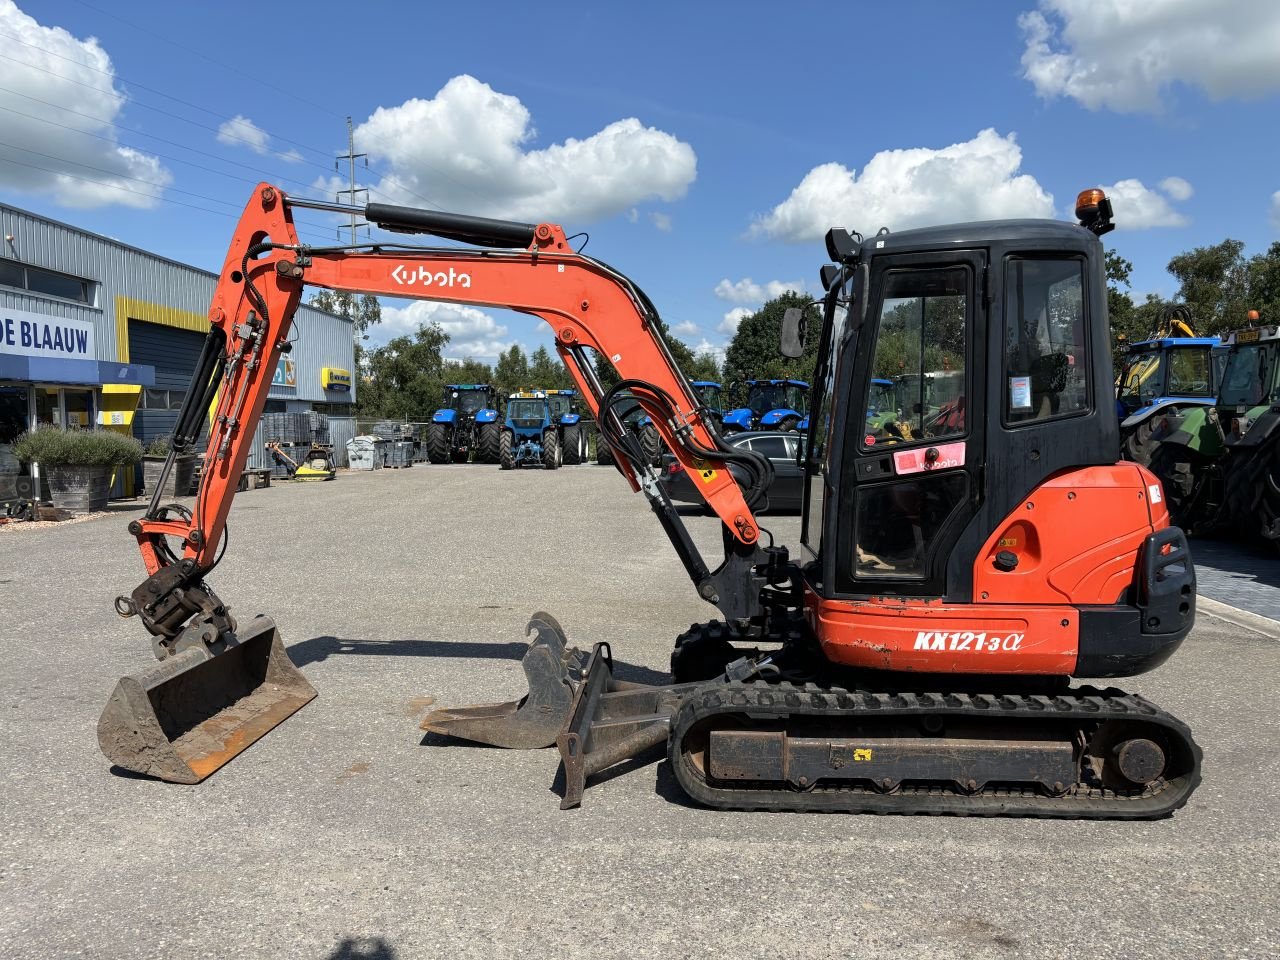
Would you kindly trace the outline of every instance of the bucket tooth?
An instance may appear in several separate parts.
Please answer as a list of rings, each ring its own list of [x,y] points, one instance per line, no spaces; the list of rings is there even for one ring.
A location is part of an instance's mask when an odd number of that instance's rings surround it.
[[[98,723],[98,741],[104,756],[120,768],[170,782],[194,784],[209,776],[317,696],[317,692],[289,658],[273,620],[261,616],[248,625],[224,651],[216,654],[198,647],[189,648],[138,673],[119,680]]]
[[[557,621],[548,613],[538,612],[533,615],[526,628],[526,633],[537,632],[521,662],[530,688],[524,697],[516,701],[436,710],[426,716],[420,726],[424,730],[451,737],[515,749],[537,749],[552,746],[568,718],[584,658],[582,652],[568,646],[567,638]]]

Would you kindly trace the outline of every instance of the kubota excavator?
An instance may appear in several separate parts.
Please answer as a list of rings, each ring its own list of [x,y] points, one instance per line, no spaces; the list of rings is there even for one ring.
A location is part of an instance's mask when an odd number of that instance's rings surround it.
[[[295,198],[262,183],[243,212],[212,301],[210,335],[174,434],[174,454],[195,444],[204,412],[217,397],[200,488],[192,510],[153,503],[132,525],[149,576],[117,609],[142,618],[161,663],[119,683],[98,726],[101,749],[116,765],[161,779],[196,783],[317,695],[288,658],[275,623],[263,616],[239,626],[206,581],[227,547],[225,519],[304,286],[514,309],[543,318],[629,484],[647,497],[700,595],[723,615],[680,636],[672,656],[673,685],[649,686],[615,680],[607,641],[580,653],[549,614],[534,614],[524,667],[530,692],[514,703],[435,711],[423,723],[431,731],[509,747],[560,747],[566,775],[565,808],[578,805],[590,775],[664,744],[676,779],[707,807],[1135,819],[1159,817],[1183,805],[1200,779],[1200,752],[1185,725],[1139,695],[1069,683],[1070,677],[1121,677],[1152,670],[1175,651],[1194,623],[1195,580],[1183,532],[1170,526],[1156,478],[1138,464],[1121,462],[1113,400],[1101,234],[1112,228],[1110,204],[1099,190],[1077,199],[1078,224],[1036,220],[988,222],[862,236],[830,230],[809,437],[801,557],[794,561],[756,522],[771,475],[767,458],[727,445],[665,347],[652,303],[628,277],[570,247],[562,229],[370,203],[358,212],[384,230],[434,235],[468,245],[443,248],[376,243],[320,248],[299,243],[291,217],[297,207],[350,212],[348,206]],[[616,409],[638,401],[722,523],[724,558],[713,569],[703,560]],[[922,374],[940,362],[965,375],[956,415],[939,421],[916,403],[895,437],[868,432],[866,411],[880,368]],[[783,353],[800,356],[804,313],[793,309],[783,327]],[[621,378],[609,391],[597,380],[588,350],[607,356]]]

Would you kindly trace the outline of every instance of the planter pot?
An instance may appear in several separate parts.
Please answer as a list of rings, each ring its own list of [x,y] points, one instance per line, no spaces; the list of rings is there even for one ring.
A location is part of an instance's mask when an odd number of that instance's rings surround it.
[[[195,456],[184,456],[176,459],[161,495],[169,498],[189,495],[192,489],[195,469]],[[143,457],[144,489],[149,497],[154,490],[166,458],[162,457]]]
[[[63,466],[46,466],[49,483],[50,499],[54,506],[63,508],[73,513],[86,513],[106,510],[108,500],[109,483],[112,470],[110,466]]]

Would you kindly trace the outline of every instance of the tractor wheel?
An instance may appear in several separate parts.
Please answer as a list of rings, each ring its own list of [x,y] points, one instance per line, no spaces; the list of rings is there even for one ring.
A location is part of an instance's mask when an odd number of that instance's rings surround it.
[[[1202,493],[1206,488],[1213,465],[1180,446],[1157,442],[1152,445],[1146,466],[1159,479],[1172,523],[1191,533],[1214,518],[1205,515]],[[1125,449],[1126,458],[1130,452]]]
[[[640,428],[639,437],[645,463],[651,466],[659,466],[661,461],[662,447],[661,436],[653,424],[649,423]]]
[[[561,451],[558,435],[556,429],[550,429],[544,432],[542,440],[542,462],[546,470],[555,470],[560,464]]]
[[[435,464],[447,463],[451,460],[450,440],[448,428],[445,424],[432,423],[427,425],[426,440],[427,455],[430,463]]]
[[[713,621],[701,624],[694,624],[677,638],[670,659],[671,673],[674,684],[712,680],[722,676],[727,665],[737,659],[758,652],[753,650],[736,650],[730,642],[736,638],[736,632],[727,624],[720,621]]]
[[[601,433],[597,432],[596,437],[596,462],[600,465],[611,465],[615,462],[612,449]]]
[[[564,427],[563,436],[563,460],[565,464],[575,465],[583,463],[582,438],[582,432],[579,424],[572,424]]]
[[[1159,440],[1152,440],[1154,417],[1150,417],[1134,428],[1126,432],[1122,439],[1122,452],[1124,459],[1149,467],[1152,463],[1156,449],[1159,445]]]
[[[1271,451],[1260,454],[1267,458],[1267,464],[1262,469],[1257,482],[1258,488],[1253,514],[1257,527],[1257,533],[1263,540],[1268,541],[1280,551],[1280,445],[1273,442]]]
[[[510,430],[502,429],[499,441],[499,452],[498,461],[502,470],[509,470],[515,468],[515,456],[513,446],[513,436]]]
[[[777,429],[784,432],[796,432],[798,427],[799,419],[795,417],[788,416],[783,418],[778,425]]]
[[[479,431],[479,438],[474,461],[478,463],[493,464],[499,462],[499,451],[501,440],[502,428],[500,424],[496,422],[482,424]]]

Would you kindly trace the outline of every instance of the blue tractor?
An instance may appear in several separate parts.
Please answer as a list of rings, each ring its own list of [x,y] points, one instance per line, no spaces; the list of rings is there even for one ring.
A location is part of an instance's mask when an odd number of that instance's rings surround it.
[[[1184,337],[1161,337],[1130,345],[1122,366],[1117,388],[1116,407],[1121,426],[1122,448],[1127,459],[1149,466],[1154,447],[1152,434],[1156,424],[1165,413],[1193,406],[1215,407],[1229,348],[1216,337]]]
[[[521,391],[507,397],[505,422],[501,430],[498,461],[503,471],[524,466],[541,465],[549,470],[558,468],[563,463],[562,427],[555,422],[549,397],[542,391]]]
[[[666,451],[660,436],[650,417],[638,410],[632,415],[624,418],[624,423],[637,434],[647,463],[655,467],[661,465],[663,455]],[[722,384],[713,381],[699,380],[690,383],[702,406],[707,408],[717,423],[722,422],[724,414],[721,398]]]
[[[807,395],[810,386],[802,381],[791,379],[746,380],[747,394],[746,405],[726,412],[723,419],[722,433],[728,434],[748,430],[805,431],[808,427]]]
[[[572,389],[542,390],[545,394],[550,407],[551,419],[560,429],[560,444],[564,464],[576,465],[589,462],[589,435],[577,407],[578,392]]]
[[[450,384],[445,387],[444,406],[436,411],[426,429],[425,442],[428,460],[434,464],[456,462],[496,463],[498,459],[501,428],[498,418],[496,391],[490,384]]]

